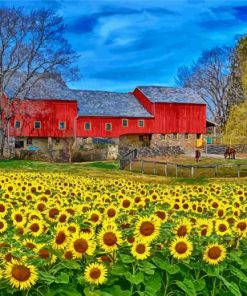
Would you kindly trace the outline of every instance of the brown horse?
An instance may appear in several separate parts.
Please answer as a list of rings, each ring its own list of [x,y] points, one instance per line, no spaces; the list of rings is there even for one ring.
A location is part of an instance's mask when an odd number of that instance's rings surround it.
[[[228,146],[225,151],[224,156],[226,159],[228,157],[230,159],[235,159],[236,151],[234,148],[231,148]]]

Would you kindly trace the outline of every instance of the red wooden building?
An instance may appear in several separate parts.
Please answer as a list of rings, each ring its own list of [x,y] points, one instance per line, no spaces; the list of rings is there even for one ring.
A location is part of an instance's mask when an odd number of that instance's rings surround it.
[[[12,88],[6,91],[7,98],[19,106],[10,122],[8,134],[16,149],[26,149],[35,147],[42,150],[49,149],[61,149],[63,140],[73,139],[79,141],[88,138],[105,138],[119,140],[124,144],[141,145],[165,145],[176,141],[176,145],[194,146],[197,139],[201,139],[202,135],[206,133],[206,105],[199,96],[189,89],[152,86],[136,87],[133,92],[125,93],[120,93],[101,91],[94,91],[74,90],[70,89],[63,83],[47,79],[25,94],[25,98],[13,98],[10,94],[15,92]]]

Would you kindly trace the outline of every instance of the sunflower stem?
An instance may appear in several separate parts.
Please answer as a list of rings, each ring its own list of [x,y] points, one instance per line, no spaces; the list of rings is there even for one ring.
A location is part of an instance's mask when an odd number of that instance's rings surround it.
[[[166,276],[166,281],[164,291],[164,296],[167,296],[168,295],[167,292],[169,285],[169,276],[168,272],[165,272]]]
[[[217,279],[215,276],[213,283],[213,287],[211,296],[216,296],[216,283]]]

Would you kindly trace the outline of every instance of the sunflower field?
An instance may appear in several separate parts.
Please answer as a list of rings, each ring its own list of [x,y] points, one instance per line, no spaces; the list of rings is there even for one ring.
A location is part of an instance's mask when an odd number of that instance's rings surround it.
[[[112,296],[211,295],[247,295],[247,185],[210,183],[205,185],[167,185],[140,183],[124,179],[110,179],[83,177],[75,174],[24,172],[19,173],[1,172],[0,179],[0,256],[1,260],[0,279],[0,295],[52,296],[56,295],[73,296]]]

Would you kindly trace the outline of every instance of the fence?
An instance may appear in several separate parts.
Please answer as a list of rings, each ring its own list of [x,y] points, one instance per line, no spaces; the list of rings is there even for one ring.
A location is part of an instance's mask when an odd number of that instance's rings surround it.
[[[131,171],[140,171],[143,173],[150,173],[154,175],[163,175],[169,177],[221,177],[247,177],[247,164],[223,164],[203,165],[199,165],[189,164],[187,165],[168,162],[153,161],[141,160],[136,160],[134,159],[129,161],[127,165],[127,169]]]

